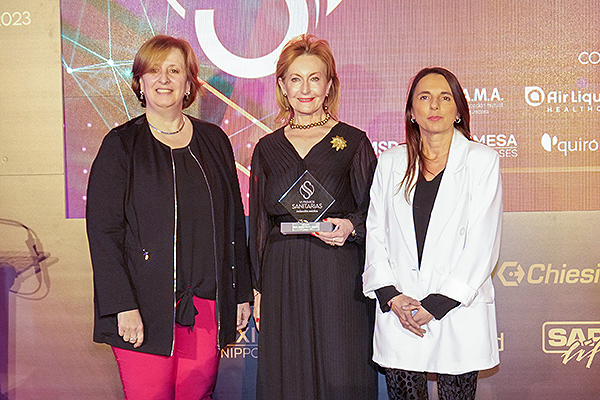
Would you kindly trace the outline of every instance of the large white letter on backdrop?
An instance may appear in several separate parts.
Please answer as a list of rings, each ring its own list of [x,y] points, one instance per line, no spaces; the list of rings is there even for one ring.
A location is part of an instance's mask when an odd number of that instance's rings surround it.
[[[220,41],[216,33],[214,22],[214,9],[195,10],[195,29],[200,46],[207,57],[216,67],[229,74],[237,77],[254,79],[270,75],[275,72],[277,59],[284,45],[292,38],[307,32],[309,19],[308,8],[306,0],[286,0],[290,23],[286,34],[280,45],[270,53],[264,56],[256,58],[244,58],[231,53]]]

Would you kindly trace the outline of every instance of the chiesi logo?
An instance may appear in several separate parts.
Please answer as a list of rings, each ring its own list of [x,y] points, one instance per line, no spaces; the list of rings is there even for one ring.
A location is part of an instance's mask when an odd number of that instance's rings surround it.
[[[533,285],[548,284],[598,284],[600,281],[600,263],[596,264],[596,268],[583,268],[571,267],[566,264],[560,266],[556,266],[550,263],[548,264],[539,263],[533,264],[524,269],[519,262],[513,261],[505,261],[501,266],[498,271],[497,275],[503,286],[512,287],[516,287],[525,283]]]
[[[561,355],[562,363],[565,364],[573,360],[577,362],[586,361],[586,368],[590,368],[596,354],[600,353],[600,321],[595,321],[569,322],[548,322],[544,323],[542,329],[543,341],[542,346],[544,353],[551,354],[555,353]]]
[[[572,141],[561,140],[555,135],[551,137],[548,133],[544,133],[541,138],[541,147],[548,152],[552,152],[554,147],[565,156],[570,153],[577,152],[598,151],[599,145],[598,140],[595,139],[589,140],[580,139]]]
[[[284,0],[287,6],[289,23],[287,32],[279,45],[267,55],[256,58],[245,58],[234,54],[225,47],[217,36],[214,20],[215,9],[195,9],[195,28],[198,41],[207,58],[217,67],[228,74],[238,77],[251,79],[264,77],[274,73],[277,59],[284,45],[292,38],[307,32],[309,23],[309,12],[307,0]],[[186,18],[186,10],[178,0],[167,0],[168,4],[184,19]],[[326,17],[344,0],[326,0]],[[319,16],[320,4],[319,0],[315,0],[316,18],[315,26],[319,24]]]
[[[575,112],[600,111],[600,92],[584,92],[580,90],[565,91],[555,90],[546,92],[544,89],[538,86],[526,86],[524,94],[526,103],[532,107],[538,107],[542,105],[546,105],[546,112]]]

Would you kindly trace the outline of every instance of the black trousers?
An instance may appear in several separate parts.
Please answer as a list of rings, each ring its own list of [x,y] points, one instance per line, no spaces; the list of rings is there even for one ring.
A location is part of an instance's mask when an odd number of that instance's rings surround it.
[[[388,396],[390,400],[428,400],[427,377],[427,372],[418,372],[395,369],[385,368],[385,374],[388,391]],[[478,371],[474,371],[459,375],[437,374],[438,382],[438,392],[440,400],[474,400],[477,384]]]

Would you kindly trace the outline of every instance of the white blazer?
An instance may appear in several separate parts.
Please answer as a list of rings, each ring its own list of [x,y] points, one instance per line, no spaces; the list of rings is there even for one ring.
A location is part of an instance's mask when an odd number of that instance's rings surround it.
[[[418,300],[437,292],[462,303],[440,320],[434,319],[424,327],[427,331],[422,339],[404,328],[392,311],[384,313],[377,307],[374,341],[374,361],[383,367],[451,374],[458,374],[491,368],[499,363],[493,286],[491,276],[498,259],[502,218],[502,188],[498,153],[485,145],[468,140],[455,129],[446,167],[433,208],[425,241],[420,270],[418,266],[417,249],[412,208],[412,191],[410,204],[405,200],[404,187],[399,187],[407,166],[407,153],[405,144],[381,153],[370,194],[371,198],[367,219],[366,260],[363,281],[364,295],[376,299],[375,290],[392,284],[399,291]]]

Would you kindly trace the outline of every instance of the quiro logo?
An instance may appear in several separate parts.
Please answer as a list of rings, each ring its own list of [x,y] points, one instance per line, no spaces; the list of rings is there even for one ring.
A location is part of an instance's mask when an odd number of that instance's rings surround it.
[[[569,153],[574,152],[598,151],[599,147],[599,143],[597,139],[585,140],[581,138],[577,140],[559,140],[557,136],[551,136],[547,133],[543,133],[541,140],[541,146],[547,151],[551,153],[553,146],[565,156]]]
[[[556,146],[558,142],[558,140],[557,136],[555,136],[551,137],[548,133],[544,133],[542,136],[541,141],[541,145],[545,151],[551,152],[552,150],[552,145]]]

